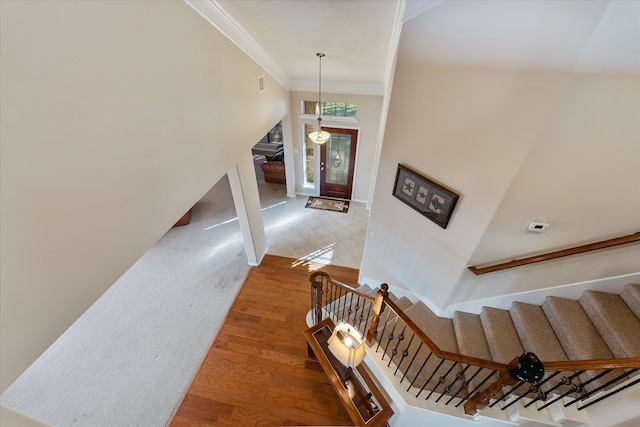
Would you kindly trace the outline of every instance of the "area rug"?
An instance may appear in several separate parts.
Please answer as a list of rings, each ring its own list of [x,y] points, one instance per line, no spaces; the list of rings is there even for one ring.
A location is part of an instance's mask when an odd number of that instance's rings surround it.
[[[308,200],[305,207],[308,208],[327,210],[338,212],[347,213],[349,208],[349,201],[342,200],[323,197],[315,197],[311,196]]]

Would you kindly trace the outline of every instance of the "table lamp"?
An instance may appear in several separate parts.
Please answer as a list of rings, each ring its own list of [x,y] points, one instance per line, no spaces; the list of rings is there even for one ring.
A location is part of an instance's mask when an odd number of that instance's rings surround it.
[[[332,334],[327,342],[330,352],[335,356],[338,361],[348,368],[355,368],[363,359],[365,355],[365,349],[362,334],[351,325],[344,322],[340,322],[335,327]]]

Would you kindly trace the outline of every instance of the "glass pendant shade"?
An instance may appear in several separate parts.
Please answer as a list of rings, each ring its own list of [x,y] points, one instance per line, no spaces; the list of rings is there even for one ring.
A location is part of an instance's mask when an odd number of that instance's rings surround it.
[[[311,141],[316,144],[323,144],[327,142],[331,137],[330,133],[322,130],[321,123],[321,111],[322,107],[321,96],[321,64],[322,58],[326,55],[323,53],[319,53],[315,54],[319,57],[319,91],[318,102],[316,105],[316,113],[318,116],[317,122],[318,120],[317,128],[307,136]]]
[[[317,129],[312,132],[308,134],[308,138],[314,143],[319,144],[323,144],[327,142],[331,137],[330,133],[322,130],[321,127],[321,120],[319,117],[318,122],[318,124]]]

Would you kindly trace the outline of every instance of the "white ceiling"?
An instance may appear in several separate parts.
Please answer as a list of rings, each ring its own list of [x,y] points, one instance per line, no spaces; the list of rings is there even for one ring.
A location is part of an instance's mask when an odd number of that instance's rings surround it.
[[[415,18],[403,28],[403,60],[488,66],[621,72],[640,72],[640,1],[634,0],[612,1],[604,0],[484,1],[447,1]]]
[[[382,87],[395,22],[401,2],[394,0],[215,0],[217,4],[265,50],[268,54],[285,72],[294,88],[317,90],[318,80],[318,63],[317,52],[325,53],[322,63],[322,78],[329,88],[332,81],[354,85],[373,85]]]
[[[324,52],[322,75],[323,91],[348,87],[344,91],[381,94],[390,71],[401,21],[406,21],[402,30],[402,60],[412,61],[486,66],[567,69],[614,72],[640,73],[640,0],[477,0],[473,1],[413,0],[314,0],[185,0],[203,15],[202,6],[218,8],[234,26],[255,44],[253,57],[290,89],[317,90],[318,62],[315,52]]]

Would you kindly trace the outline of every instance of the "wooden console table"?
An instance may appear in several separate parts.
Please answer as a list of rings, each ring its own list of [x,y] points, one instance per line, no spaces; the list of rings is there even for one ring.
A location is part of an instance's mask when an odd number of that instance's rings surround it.
[[[328,318],[313,326],[304,333],[311,349],[317,358],[341,400],[355,426],[385,426],[387,421],[394,413],[390,406],[365,369],[361,364],[355,368],[350,376],[346,378],[346,369],[333,355],[328,349],[327,341],[331,335],[335,324]]]

